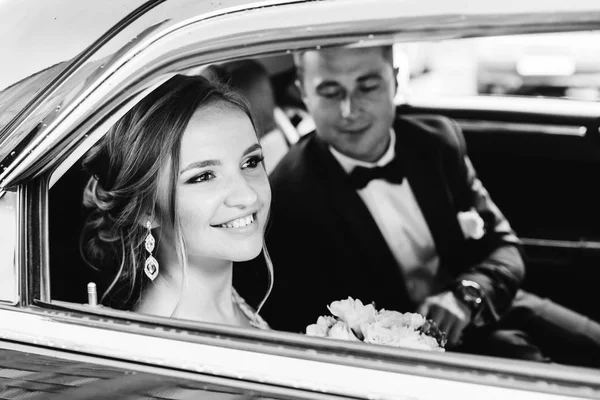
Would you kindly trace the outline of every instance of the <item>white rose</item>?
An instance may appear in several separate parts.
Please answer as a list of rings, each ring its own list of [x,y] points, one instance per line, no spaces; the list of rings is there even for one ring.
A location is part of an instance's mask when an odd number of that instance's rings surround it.
[[[424,325],[426,321],[425,317],[421,314],[417,313],[407,313],[409,318],[409,326],[414,329],[417,329]]]
[[[473,239],[477,240],[483,237],[485,233],[485,225],[483,220],[474,208],[470,210],[465,212],[459,212],[457,216],[459,223],[464,235],[468,239]]]
[[[328,328],[315,324],[311,324],[306,327],[306,335],[310,336],[321,337],[327,337],[328,333]]]
[[[409,334],[408,328],[397,327],[397,329],[392,329],[392,326],[386,326],[385,323],[390,321],[377,321],[368,325],[365,330],[365,342],[369,343],[393,346],[397,347],[404,336]]]
[[[306,327],[306,335],[310,336],[327,337],[330,329],[336,322],[335,318],[328,316],[320,316],[318,319],[316,324],[312,324]]]
[[[337,323],[337,321],[334,317],[328,316],[320,316],[317,321],[317,324],[320,325],[325,326],[328,328],[330,328]]]
[[[435,339],[432,340],[436,343],[434,345],[426,339],[432,339],[432,338],[422,335],[415,336],[411,336],[405,337],[399,340],[397,344],[398,347],[409,348],[413,349],[430,351],[433,350],[438,350],[439,346],[437,346],[437,342],[435,342]]]
[[[375,321],[379,322],[384,326],[388,327],[397,326],[412,327],[410,328],[416,329],[422,326],[425,322],[425,318],[421,314],[415,313],[402,313],[395,311],[383,310],[379,311],[375,317]]]
[[[353,341],[360,341],[355,335],[352,331],[350,327],[346,322],[342,321],[338,321],[337,323],[330,328],[328,335],[329,339],[330,338]]]
[[[329,311],[340,319],[348,324],[355,334],[361,338],[364,334],[361,329],[361,325],[367,324],[375,320],[376,310],[372,304],[364,305],[359,299],[355,300],[351,297],[345,300],[337,301],[332,302],[328,307]]]
[[[444,349],[440,348],[435,338],[424,335],[407,326],[394,325],[390,326],[383,325],[382,322],[389,323],[390,319],[383,321],[377,321],[369,325],[366,329],[365,342],[376,344],[424,350],[444,351]]]
[[[438,341],[433,337],[427,335],[421,334],[419,336],[419,340],[420,344],[427,346],[427,350],[431,350],[436,351],[443,352],[446,350],[442,347],[440,347]]]

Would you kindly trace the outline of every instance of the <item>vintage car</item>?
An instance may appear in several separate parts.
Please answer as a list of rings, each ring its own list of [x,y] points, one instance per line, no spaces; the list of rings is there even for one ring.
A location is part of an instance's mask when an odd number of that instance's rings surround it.
[[[503,35],[600,29],[600,5],[595,1],[500,2],[488,0],[326,0],[320,1],[172,0],[81,2],[73,0],[56,3],[3,2],[0,6],[3,59],[0,76],[0,352],[0,399],[227,399],[231,398],[320,399],[571,399],[600,398],[600,372],[585,366],[548,364],[446,352],[442,353],[334,340],[282,332],[249,329],[150,316],[96,305],[87,290],[96,273],[82,266],[78,246],[81,223],[81,196],[84,180],[79,163],[83,155],[106,133],[110,126],[146,94],[175,73],[193,74],[210,64],[252,57],[264,63],[284,95],[293,80],[291,54],[296,50],[338,46],[364,46],[452,40]],[[527,289],[549,298],[600,321],[596,283],[600,282],[600,195],[596,187],[600,168],[600,104],[589,101],[509,97],[422,96],[399,99],[398,107],[405,113],[440,114],[454,118],[464,130],[472,161],[493,197],[523,240],[527,257]]]

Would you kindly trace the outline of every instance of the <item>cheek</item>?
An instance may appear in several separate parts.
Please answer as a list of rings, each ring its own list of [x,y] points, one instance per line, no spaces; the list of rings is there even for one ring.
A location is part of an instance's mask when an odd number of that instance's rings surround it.
[[[395,115],[395,105],[393,99],[383,95],[376,99],[370,100],[366,106],[366,110],[371,114],[387,120]]]
[[[214,211],[216,202],[209,196],[180,196],[177,209],[178,217],[185,234],[185,230],[208,227],[213,210]]]
[[[271,201],[271,189],[269,181],[265,171],[251,181],[250,184],[255,192],[256,192],[259,199],[263,206],[268,209]]]
[[[307,105],[310,114],[315,122],[316,123],[321,125],[324,124],[330,124],[336,121],[339,117],[341,115],[340,110],[339,103],[332,101],[324,99],[319,99],[315,101],[310,105],[311,106]]]

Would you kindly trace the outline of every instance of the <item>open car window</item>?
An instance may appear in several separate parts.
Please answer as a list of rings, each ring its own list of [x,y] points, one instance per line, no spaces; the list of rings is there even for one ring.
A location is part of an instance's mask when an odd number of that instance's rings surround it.
[[[529,205],[510,201],[512,191],[493,172],[499,164],[490,162],[486,156],[491,149],[487,147],[478,126],[487,124],[487,138],[503,143],[509,133],[502,135],[489,129],[512,132],[512,140],[518,140],[519,128],[504,122],[494,115],[494,104],[490,105],[485,119],[481,119],[480,103],[471,111],[462,109],[462,115],[448,114],[463,127],[472,158],[486,185],[503,210],[508,210],[508,217],[526,243],[528,274],[534,277],[526,282],[525,288],[534,290],[593,318],[598,318],[597,310],[585,301],[585,297],[575,291],[567,291],[557,283],[563,271],[543,260],[563,248],[556,241],[565,239],[579,240],[584,221],[576,219],[559,231],[556,224],[549,224],[547,230],[542,230],[542,225],[532,226],[531,218],[535,211]],[[98,298],[108,285],[100,283],[106,279],[103,271],[90,268],[81,258],[79,243],[82,226],[88,212],[82,207],[81,194],[92,176],[81,167],[82,156],[73,163],[59,169],[61,176],[52,179],[53,185],[50,191],[49,208],[50,228],[52,232],[50,255],[52,300],[82,304],[88,303],[87,283],[98,282]],[[308,121],[314,130],[314,123],[306,112],[296,87],[293,62],[289,53],[231,61],[235,68],[250,62],[260,65],[269,75],[270,84],[273,89],[270,121],[261,121],[267,134],[276,128],[285,153],[295,142],[286,137],[282,127],[289,126],[297,136],[296,140],[310,132],[302,132],[299,128]],[[409,68],[404,94],[411,93],[411,85],[423,84],[420,94],[423,98],[436,97],[439,90],[447,89],[446,79],[458,79],[451,71],[465,73],[464,82],[452,82],[456,88],[475,87],[474,68],[462,68],[463,64],[452,58],[461,68],[442,58],[451,53],[448,48],[471,47],[472,39],[465,39],[466,44],[459,41],[419,44],[414,45],[429,49],[428,57],[436,62],[424,62],[423,67],[413,69],[408,61],[420,52],[412,44],[400,43],[395,47],[396,68]],[[556,122],[540,123],[547,102],[536,106],[535,99],[530,98],[532,118],[521,122],[527,129],[521,143],[527,143],[531,134],[539,136],[541,145],[536,146],[541,158],[555,151],[544,142],[549,139],[545,132]],[[600,237],[594,227],[584,227],[587,242],[593,247],[576,262],[564,263],[560,267],[586,271],[598,258],[593,246]],[[243,89],[243,83],[233,81],[231,70],[221,77],[211,75],[228,64],[223,62],[193,68],[187,75],[204,75],[231,85],[238,84]],[[444,109],[433,106],[410,109],[410,95],[396,100],[399,107],[408,107],[406,113],[446,114],[453,111],[452,102]],[[556,124],[555,129],[578,130],[587,123],[587,116],[580,121]],[[266,113],[258,108],[269,102],[259,103],[265,97],[252,98],[256,93],[246,95],[256,114]],[[549,162],[552,168],[571,167],[560,157]],[[564,207],[556,200],[545,200],[548,209]],[[506,115],[517,108],[504,102],[501,111]],[[541,170],[539,175],[531,175],[527,179],[546,180],[548,176]],[[262,292],[248,300],[255,308],[261,298]],[[523,158],[518,167],[528,169],[530,161]],[[585,134],[565,135],[575,140],[585,138]],[[575,146],[569,158],[580,157]],[[587,175],[578,174],[582,187]],[[572,237],[559,236],[568,230],[572,231]],[[473,92],[451,93],[456,96],[473,94]],[[283,117],[277,118],[275,109],[279,109]],[[541,247],[535,244],[540,240],[546,240]],[[456,107],[465,107],[463,103],[455,103]],[[558,221],[562,220],[562,213],[557,213]],[[494,152],[502,148],[494,145]],[[594,196],[586,192],[581,196]],[[150,316],[140,316],[146,321]],[[404,85],[399,78],[400,89]],[[281,152],[281,146],[273,148]],[[102,313],[102,307],[94,312]],[[595,155],[590,160],[597,162]],[[563,110],[567,118],[569,112]],[[68,197],[64,193],[74,193]],[[521,148],[526,154],[528,149]]]

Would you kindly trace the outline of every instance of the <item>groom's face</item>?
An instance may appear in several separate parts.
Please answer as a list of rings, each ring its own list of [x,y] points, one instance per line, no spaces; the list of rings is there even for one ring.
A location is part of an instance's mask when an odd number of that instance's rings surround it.
[[[333,49],[306,52],[300,56],[300,85],[305,103],[315,122],[318,135],[337,150],[353,158],[365,161],[375,161],[381,157],[387,148],[395,112],[394,99],[396,91],[396,82],[390,53],[380,46],[375,48]]]

